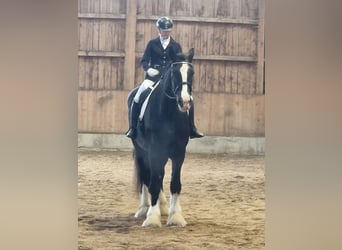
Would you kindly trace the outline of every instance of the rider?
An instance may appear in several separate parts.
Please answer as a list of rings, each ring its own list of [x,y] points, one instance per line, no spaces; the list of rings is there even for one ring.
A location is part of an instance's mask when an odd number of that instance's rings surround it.
[[[130,127],[126,134],[127,137],[134,139],[136,136],[136,128],[140,110],[139,107],[139,99],[142,92],[159,80],[170,64],[176,61],[177,55],[175,54],[182,52],[181,45],[170,36],[173,26],[173,21],[167,17],[162,17],[157,20],[156,25],[158,29],[159,33],[158,37],[149,41],[143,55],[141,62],[142,67],[146,73],[145,79],[141,84],[135,96],[131,106]],[[194,124],[194,117],[193,104],[192,107],[189,111],[190,129],[190,138],[199,138],[205,136],[197,130]]]

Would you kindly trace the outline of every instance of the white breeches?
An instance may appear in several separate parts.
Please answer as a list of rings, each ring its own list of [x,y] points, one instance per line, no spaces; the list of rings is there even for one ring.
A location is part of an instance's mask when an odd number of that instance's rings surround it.
[[[148,79],[145,79],[141,84],[134,98],[134,102],[138,103],[139,101],[139,100],[141,93],[149,87],[151,87],[154,83],[154,82]]]

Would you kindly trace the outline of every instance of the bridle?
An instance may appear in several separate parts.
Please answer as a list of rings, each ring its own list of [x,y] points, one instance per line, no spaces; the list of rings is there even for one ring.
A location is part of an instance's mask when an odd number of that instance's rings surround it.
[[[185,64],[190,65],[192,69],[193,65],[193,64],[189,62],[184,61],[182,62],[175,62],[170,65],[171,71],[171,84],[172,96],[170,96],[165,90],[164,94],[170,99],[176,99],[177,97],[177,95],[176,94],[179,89],[180,88],[184,85],[187,85],[190,90],[192,89],[191,87],[191,83],[189,81],[183,82],[182,81],[182,85],[176,85],[178,86],[174,87],[173,75],[173,71],[172,69],[174,65]]]

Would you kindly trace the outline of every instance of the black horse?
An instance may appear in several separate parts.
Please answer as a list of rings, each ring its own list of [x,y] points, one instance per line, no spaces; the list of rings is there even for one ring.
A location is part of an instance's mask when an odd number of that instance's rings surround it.
[[[161,215],[168,215],[167,225],[181,226],[185,226],[186,222],[181,213],[181,207],[179,201],[179,196],[181,192],[181,169],[185,156],[190,133],[188,112],[192,103],[191,97],[193,76],[194,72],[192,62],[194,54],[193,48],[187,53],[178,54],[179,61],[172,63],[161,79],[158,85],[151,94],[142,119],[138,122],[137,131],[137,137],[132,140],[134,147],[134,159],[136,168],[137,184],[138,189],[141,195],[141,201],[139,209],[136,213],[134,217],[147,216],[142,226],[161,226]],[[170,207],[168,208],[166,199],[163,190],[164,168],[169,158],[172,162],[172,173],[170,187],[171,196],[170,199]],[[129,95],[128,100],[128,107],[131,107],[132,102],[137,89],[136,87]],[[148,193],[151,195],[150,201]]]

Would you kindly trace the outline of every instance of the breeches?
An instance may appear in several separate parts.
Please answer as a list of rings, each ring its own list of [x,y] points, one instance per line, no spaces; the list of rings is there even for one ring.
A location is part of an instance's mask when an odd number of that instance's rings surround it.
[[[153,81],[146,79],[141,83],[141,84],[134,98],[134,102],[138,103],[139,101],[139,100],[141,93],[149,87],[151,87],[154,83]]]

